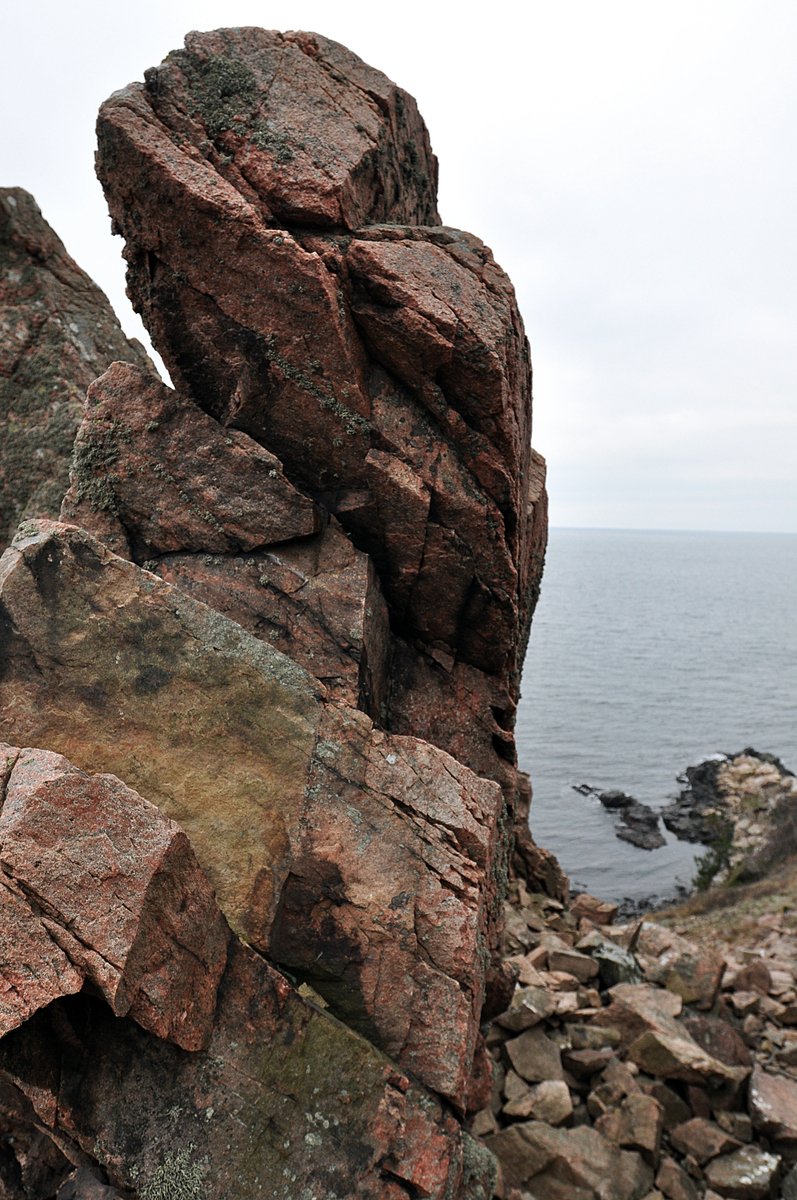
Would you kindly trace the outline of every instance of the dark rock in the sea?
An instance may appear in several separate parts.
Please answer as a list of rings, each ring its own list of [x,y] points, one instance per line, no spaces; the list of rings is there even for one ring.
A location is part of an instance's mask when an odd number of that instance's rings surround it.
[[[66,486],[73,441],[82,416],[84,392],[92,380],[118,358],[152,370],[143,348],[125,337],[105,296],[71,258],[39,210],[32,196],[21,188],[0,188],[0,553],[5,548],[20,520],[32,517],[57,517]]]
[[[615,832],[617,837],[644,850],[655,850],[666,844],[666,840],[659,829],[659,815],[650,807],[621,791],[614,790],[600,793],[598,797],[604,808],[619,813],[621,822],[615,826]]]
[[[598,797],[602,805],[609,810],[623,810],[632,807],[638,803],[633,797],[618,790],[612,790],[599,793]]]
[[[696,843],[711,844],[727,830],[728,823],[717,810],[720,799],[718,787],[718,776],[721,765],[727,759],[723,757],[709,759],[699,764],[687,768],[684,775],[687,785],[680,793],[677,799],[662,808],[661,817],[666,827],[680,839]]]

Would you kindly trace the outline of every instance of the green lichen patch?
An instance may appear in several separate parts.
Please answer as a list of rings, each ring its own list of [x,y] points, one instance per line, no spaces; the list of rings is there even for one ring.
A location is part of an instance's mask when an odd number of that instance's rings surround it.
[[[193,115],[199,116],[210,138],[215,142],[225,133],[234,130],[258,148],[269,152],[277,163],[285,164],[293,160],[295,153],[289,136],[259,116],[261,95],[255,75],[250,68],[240,61],[223,55],[214,55],[201,59],[180,51],[175,57],[189,84],[193,106]]]
[[[116,489],[117,479],[113,470],[120,456],[120,443],[130,439],[130,432],[121,422],[114,420],[107,424],[95,423],[75,443],[70,473],[77,501],[88,503],[94,510],[118,515],[119,509]]]

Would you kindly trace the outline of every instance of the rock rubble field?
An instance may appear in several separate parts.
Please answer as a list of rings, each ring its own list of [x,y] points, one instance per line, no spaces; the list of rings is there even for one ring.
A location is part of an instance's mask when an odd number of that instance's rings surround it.
[[[0,741],[0,1200],[638,1200],[797,1196],[797,1010],[793,909],[760,919],[734,954],[651,921],[615,926],[613,906],[586,895],[569,902],[567,878],[529,834],[530,781],[518,768],[513,734],[522,665],[542,572],[548,526],[544,460],[531,447],[531,364],[512,285],[478,237],[442,225],[436,206],[437,163],[413,98],[341,46],[316,34],[237,29],[198,34],[101,106],[96,167],[128,265],[128,291],[170,373],[170,386],[120,330],[104,298],[71,260],[26,192],[0,190],[0,539]]]

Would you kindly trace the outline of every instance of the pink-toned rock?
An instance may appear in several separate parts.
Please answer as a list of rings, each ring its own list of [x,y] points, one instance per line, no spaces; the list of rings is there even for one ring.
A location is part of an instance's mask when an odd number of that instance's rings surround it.
[[[6,670],[0,682],[0,718],[19,741],[50,744],[80,764],[108,769],[155,801],[185,828],[235,930],[308,980],[342,1017],[362,1029],[420,1078],[464,1108],[477,1042],[492,914],[497,908],[495,873],[501,791],[426,742],[384,734],[360,711],[325,703],[320,685],[289,659],[160,579],[113,555],[82,530],[44,523],[6,553],[0,572],[0,599]]]
[[[786,1154],[791,1158],[797,1158],[797,1081],[782,1075],[774,1075],[756,1064],[751,1075],[748,1096],[748,1107],[755,1129],[771,1138],[774,1148]]]
[[[695,1184],[681,1167],[670,1156],[664,1156],[656,1176],[656,1187],[670,1200],[699,1200],[699,1194]]]
[[[208,1042],[218,986],[226,958],[228,934],[209,885],[182,831],[150,804],[112,776],[88,776],[59,755],[42,751],[0,747],[9,764],[0,823],[0,865],[3,871],[4,941],[13,927],[20,933],[3,955],[5,1032],[26,1020],[33,1011],[56,996],[76,992],[88,979],[118,1015],[130,1014],[141,1026],[192,1051]]]
[[[112,1187],[142,1196],[199,1195],[211,1200],[256,1200],[267,1180],[274,1196],[285,1200],[308,1193],[318,1197],[357,1196],[369,1200],[403,1200],[420,1195],[436,1200],[469,1194],[467,1186],[491,1194],[496,1181],[490,1158],[466,1137],[440,1104],[361,1038],[299,996],[265,960],[233,938],[208,1048],[190,1054],[155,1037],[86,995],[55,1003],[0,1041],[0,1080],[10,1081],[30,1100],[37,1125],[86,1165],[100,1161]]]
[[[745,1079],[749,1071],[742,1067],[729,1067],[703,1050],[686,1033],[682,1036],[651,1029],[636,1039],[628,1048],[628,1057],[650,1075],[665,1079],[673,1079],[687,1083],[704,1084],[714,1087],[720,1087],[727,1084],[736,1085]]]
[[[138,561],[174,551],[219,553],[250,552],[269,545],[311,535],[320,529],[320,516],[313,502],[291,485],[284,476],[279,460],[243,433],[225,428],[186,398],[171,390],[150,374],[127,363],[116,363],[88,389],[85,417],[77,436],[70,474],[71,485],[62,509],[62,519],[102,536],[109,515],[118,518]]]
[[[730,1154],[715,1159],[706,1166],[706,1178],[710,1186],[729,1200],[765,1200],[776,1195],[775,1190],[782,1162],[779,1157],[754,1146],[746,1146]]]
[[[184,553],[166,555],[148,565],[159,575],[210,606],[300,664],[323,683],[333,697],[382,719],[386,704],[389,643],[388,616],[377,577],[370,559],[351,544],[334,519],[320,534],[244,556],[221,556]]]
[[[19,520],[38,517],[57,517],[66,487],[73,441],[82,416],[85,388],[116,359],[151,367],[141,345],[126,339],[105,296],[78,267],[41,214],[32,196],[21,188],[0,188],[0,553],[5,548]]]
[[[486,1143],[500,1161],[506,1186],[525,1187],[535,1196],[563,1200],[568,1196],[587,1200],[640,1200],[652,1185],[652,1173],[637,1153],[617,1149],[593,1129],[582,1127],[571,1129],[554,1129],[541,1122],[532,1121],[514,1125],[487,1139]]]
[[[505,1049],[511,1063],[518,1075],[528,1082],[540,1082],[546,1080],[563,1080],[560,1051],[557,1045],[540,1028],[531,1028],[506,1043]]]
[[[596,1121],[595,1127],[601,1134],[618,1147],[640,1151],[648,1162],[655,1163],[658,1157],[663,1127],[663,1110],[653,1097],[636,1092],[624,1097],[619,1107],[610,1110]]]
[[[612,924],[618,912],[618,905],[610,902],[599,899],[587,893],[579,893],[572,901],[570,907],[571,914],[578,919],[585,918],[598,926],[606,926]]]
[[[721,954],[703,945],[692,943],[675,932],[645,920],[638,931],[634,951],[643,968],[646,980],[660,984],[679,995],[686,1004],[695,1004],[698,1009],[710,1009],[715,1001],[725,969],[724,959]]]

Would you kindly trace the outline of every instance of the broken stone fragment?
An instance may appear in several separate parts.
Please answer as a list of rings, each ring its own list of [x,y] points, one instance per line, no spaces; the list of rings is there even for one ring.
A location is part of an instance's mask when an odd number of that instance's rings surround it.
[[[702,1165],[711,1159],[723,1154],[727,1154],[739,1148],[740,1142],[731,1136],[718,1125],[708,1119],[696,1117],[671,1129],[670,1134],[672,1145],[683,1154],[691,1156],[697,1163]]]
[[[782,1075],[773,1074],[756,1065],[753,1070],[750,1080],[748,1099],[749,1110],[755,1130],[772,1138],[773,1148],[786,1154],[792,1159],[797,1158],[797,1081]]]
[[[540,1028],[530,1028],[519,1036],[508,1041],[505,1048],[511,1063],[518,1075],[528,1082],[540,1082],[546,1080],[563,1080],[560,1049]]]
[[[665,1079],[673,1079],[688,1083],[704,1083],[714,1087],[725,1084],[738,1084],[745,1079],[748,1073],[747,1069],[728,1067],[704,1051],[686,1034],[680,1036],[666,1033],[659,1030],[648,1030],[628,1047],[628,1057],[649,1074]]]
[[[76,992],[88,980],[118,1016],[128,1014],[145,1028],[191,1051],[204,1046],[209,1039],[219,981],[225,964],[228,934],[210,887],[182,831],[145,800],[112,776],[89,776],[55,753],[1,746],[6,765],[3,808],[0,814],[0,860],[4,917],[1,937],[5,944],[2,971],[4,981],[0,1028],[4,1034],[26,1021],[35,1010],[60,995]]]
[[[651,1170],[635,1152],[616,1149],[595,1130],[583,1127],[572,1129],[555,1129],[541,1122],[533,1121],[516,1124],[487,1139],[486,1143],[501,1161],[506,1186],[523,1188],[525,1184],[534,1196],[563,1198],[574,1195],[584,1200],[639,1200],[650,1189],[653,1179]]]
[[[5,549],[20,519],[57,516],[66,487],[74,437],[82,417],[85,388],[117,358],[153,370],[142,347],[126,339],[106,298],[65,251],[64,246],[42,216],[32,196],[21,188],[0,188],[0,552]]]

